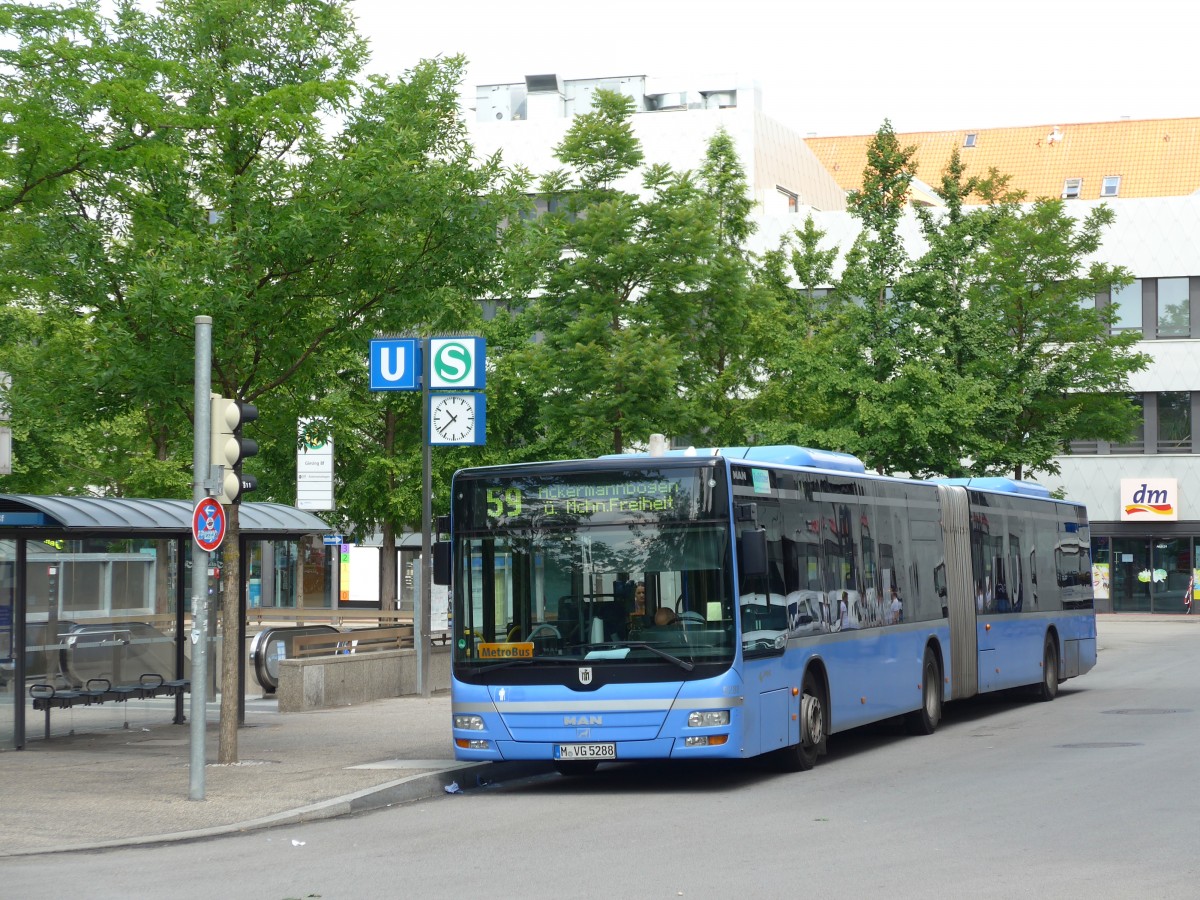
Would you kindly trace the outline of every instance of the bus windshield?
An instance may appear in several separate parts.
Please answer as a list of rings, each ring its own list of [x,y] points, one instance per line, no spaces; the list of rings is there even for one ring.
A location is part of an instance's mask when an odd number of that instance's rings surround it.
[[[551,667],[565,662],[615,666],[634,662],[675,668],[677,676],[701,663],[731,663],[735,638],[729,526],[713,495],[716,471],[690,469],[672,473],[614,472],[575,477],[538,477],[468,485],[455,512],[460,521],[475,525],[456,534],[453,602],[455,667],[485,672],[495,667]],[[591,497],[559,511],[547,514],[548,497]]]

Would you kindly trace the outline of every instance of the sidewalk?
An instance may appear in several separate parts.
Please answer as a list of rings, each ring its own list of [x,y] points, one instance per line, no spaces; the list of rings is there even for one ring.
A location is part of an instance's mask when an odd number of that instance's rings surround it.
[[[276,700],[246,697],[246,725],[238,731],[238,764],[216,765],[218,747],[217,704],[208,705],[204,801],[188,800],[191,784],[191,725],[173,725],[166,703],[123,728],[120,716],[100,730],[82,716],[100,709],[76,711],[77,735],[58,735],[71,711],[52,712],[55,736],[41,740],[42,716],[37,712],[27,721],[32,739],[24,750],[0,752],[0,807],[3,823],[0,857],[188,839],[330,817],[440,795],[454,781],[465,787],[550,768],[515,764],[456,763],[450,744],[450,694],[441,692],[431,698],[405,697],[334,709],[278,714]]]

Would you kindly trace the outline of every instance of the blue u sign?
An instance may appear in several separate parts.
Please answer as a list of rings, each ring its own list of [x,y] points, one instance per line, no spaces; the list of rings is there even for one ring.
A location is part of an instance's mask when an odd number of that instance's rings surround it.
[[[404,338],[402,339],[371,339],[369,353],[370,391],[414,391],[419,389],[420,355],[418,338]]]

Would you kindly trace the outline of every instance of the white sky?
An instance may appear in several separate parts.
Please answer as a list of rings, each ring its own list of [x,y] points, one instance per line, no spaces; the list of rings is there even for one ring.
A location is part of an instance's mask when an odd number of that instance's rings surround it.
[[[463,53],[469,64],[464,90],[482,84],[520,81],[528,74],[557,74],[566,79],[625,75],[672,76],[729,73],[760,83],[764,111],[805,135],[873,134],[886,116],[897,131],[968,129],[1200,115],[1200,76],[1195,68],[1200,7],[1192,0],[741,0],[676,2],[672,0],[607,0],[582,4],[564,0],[515,0],[509,3],[474,0],[351,0],[362,34],[372,42],[372,71],[399,75],[422,58]]]

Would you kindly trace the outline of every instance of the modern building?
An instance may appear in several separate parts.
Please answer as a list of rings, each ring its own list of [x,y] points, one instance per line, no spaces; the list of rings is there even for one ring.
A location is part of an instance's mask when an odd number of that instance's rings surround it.
[[[636,112],[632,125],[648,160],[667,163],[678,169],[697,169],[703,161],[709,139],[722,127],[734,140],[756,203],[766,212],[787,214],[802,209],[845,210],[845,192],[796,132],[761,112],[761,92],[756,84],[728,75],[677,81],[640,76],[565,80],[556,75],[529,75],[521,82],[479,86],[474,97],[465,98],[474,146],[485,156],[500,150],[506,163],[524,165],[537,176],[561,168],[553,154],[577,113],[589,111],[595,90],[606,89],[632,98]],[[636,178],[617,186],[627,190],[637,190]]]
[[[1149,368],[1131,378],[1131,391],[1144,413],[1141,429],[1127,444],[1079,444],[1058,460],[1061,474],[1041,476],[1043,483],[1089,505],[1098,609],[1183,613],[1185,595],[1194,590],[1200,530],[1200,214],[1200,118],[1084,123],[897,135],[902,145],[914,145],[922,182],[915,184],[914,203],[939,204],[928,183],[936,183],[956,146],[972,175],[994,168],[1011,176],[1010,187],[1036,197],[1061,197],[1077,204],[1080,218],[1098,202],[1108,203],[1117,214],[1099,255],[1107,263],[1124,265],[1137,279],[1129,288],[1099,295],[1095,302],[1119,306],[1119,328],[1142,334],[1138,349],[1152,357]],[[702,160],[708,138],[721,126],[734,138],[757,206],[756,250],[767,249],[811,212],[829,244],[848,249],[859,227],[845,210],[845,191],[860,187],[869,136],[806,138],[762,113],[758,87],[733,77],[674,82],[642,76],[565,80],[556,75],[537,75],[515,83],[480,86],[466,102],[473,143],[483,154],[500,151],[506,163],[524,165],[537,175],[560,167],[552,154],[575,114],[586,111],[597,87],[620,91],[634,100],[633,126],[648,160],[694,170]],[[922,251],[919,229],[910,221],[904,235],[915,255]]]

